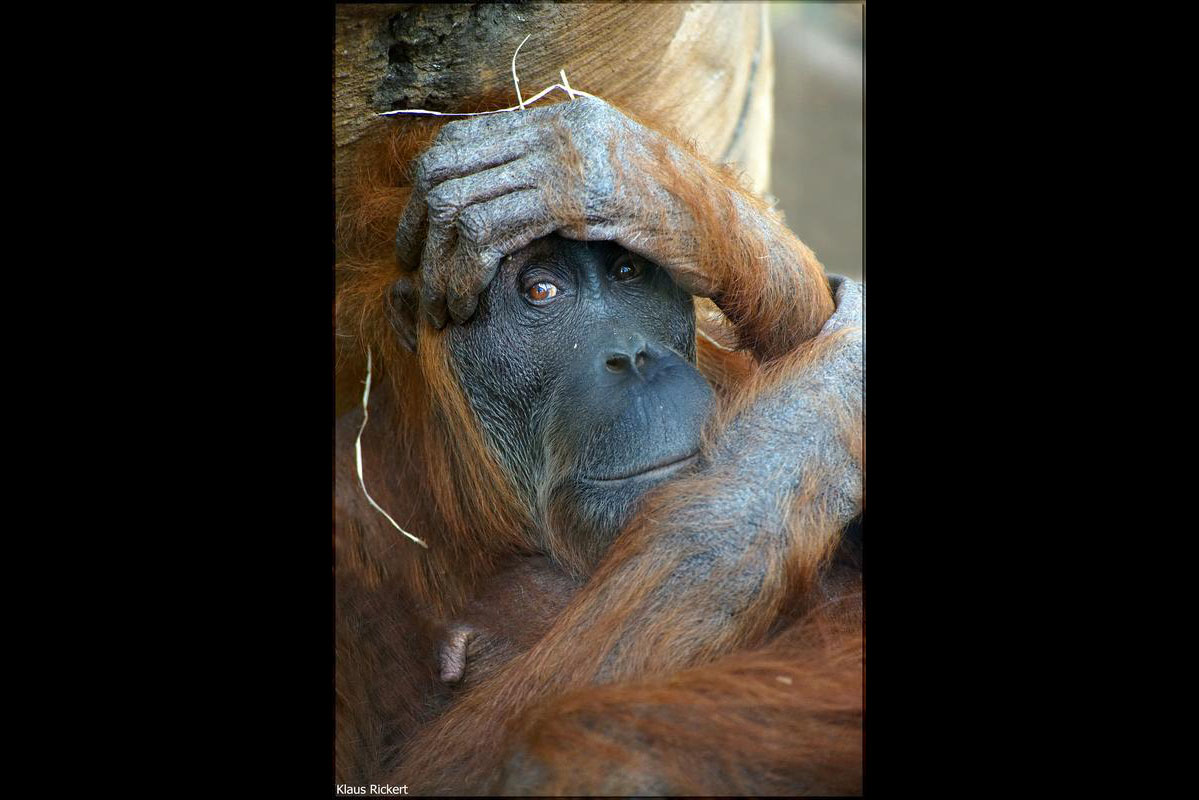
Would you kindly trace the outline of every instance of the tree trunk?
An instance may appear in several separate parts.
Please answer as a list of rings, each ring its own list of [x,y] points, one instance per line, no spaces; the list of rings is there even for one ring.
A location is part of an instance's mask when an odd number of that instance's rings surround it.
[[[768,191],[773,115],[773,56],[765,6],[758,3],[476,3],[468,4],[336,5],[334,80],[335,179],[338,195],[348,179],[356,145],[376,126],[398,122],[377,114],[395,109],[416,108],[446,112],[480,111],[480,98],[506,93],[510,99],[495,109],[517,104],[512,77],[512,55],[527,35],[516,64],[522,96],[528,98],[566,76],[571,85],[647,118],[665,121],[692,140],[713,160],[738,166],[758,193]],[[337,414],[359,403],[366,363],[349,353],[337,374]],[[719,314],[711,302],[703,301],[703,314]]]
[[[773,59],[764,6],[756,3],[677,4],[673,3],[479,3],[428,5],[339,5],[336,12],[334,122],[339,188],[346,157],[382,112],[405,107],[440,111],[476,111],[478,98],[507,89],[513,106],[517,101],[511,73],[512,54],[527,35],[516,64],[522,95],[527,98],[559,80],[563,69],[571,85],[635,112],[672,122],[714,160],[739,164],[758,191],[767,191],[772,120]]]

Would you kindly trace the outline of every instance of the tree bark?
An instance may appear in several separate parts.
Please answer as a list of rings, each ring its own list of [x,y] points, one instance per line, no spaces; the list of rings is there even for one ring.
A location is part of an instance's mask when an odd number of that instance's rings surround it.
[[[773,60],[764,7],[756,3],[480,3],[428,5],[338,5],[336,11],[334,121],[339,187],[352,146],[381,119],[376,114],[405,107],[441,111],[476,111],[479,97],[507,89],[513,106],[517,101],[511,73],[512,54],[527,34],[516,65],[524,98],[560,80],[559,70],[564,70],[571,85],[638,113],[672,122],[714,160],[739,164],[758,191],[767,191],[772,120]]]
[[[518,103],[512,77],[512,56],[523,40],[516,66],[524,99],[561,80],[560,71],[565,71],[569,84],[646,118],[666,122],[691,140],[712,160],[737,165],[757,193],[768,191],[773,118],[773,53],[765,6],[759,3],[516,3],[337,5],[335,14],[334,105],[335,179],[338,196],[348,180],[357,144],[376,126],[404,123],[377,114],[405,107],[447,112],[480,111],[480,98],[505,93],[510,99],[495,109]],[[366,364],[354,353],[337,369],[337,414],[358,404]],[[709,301],[701,301],[701,314],[720,314]]]

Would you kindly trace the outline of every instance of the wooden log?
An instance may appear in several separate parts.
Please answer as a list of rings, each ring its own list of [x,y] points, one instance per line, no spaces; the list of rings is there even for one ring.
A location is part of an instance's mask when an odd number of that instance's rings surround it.
[[[559,80],[562,69],[573,86],[652,119],[665,120],[694,141],[713,160],[737,165],[757,192],[769,191],[774,69],[770,32],[764,3],[475,3],[471,4],[337,4],[335,15],[334,103],[335,183],[339,194],[349,177],[357,145],[376,127],[397,122],[378,113],[402,108],[418,108],[446,112],[487,110],[479,107],[479,98],[507,91],[513,106],[517,101],[511,73],[512,55],[524,38],[516,66],[525,99]],[[336,381],[338,415],[359,404],[365,365],[358,353],[340,350],[343,354]],[[719,313],[709,301],[703,301],[702,314]]]
[[[495,3],[425,5],[340,5],[336,7],[334,121],[339,187],[353,146],[379,121],[377,113],[402,108],[423,108],[439,111],[475,111],[477,98],[506,89],[516,104],[510,67],[513,53],[527,35],[516,66],[525,98],[558,81],[563,69],[572,85],[637,112],[672,122],[715,160],[738,163],[758,191],[767,190],[772,119],[773,58],[764,5],[755,3]]]

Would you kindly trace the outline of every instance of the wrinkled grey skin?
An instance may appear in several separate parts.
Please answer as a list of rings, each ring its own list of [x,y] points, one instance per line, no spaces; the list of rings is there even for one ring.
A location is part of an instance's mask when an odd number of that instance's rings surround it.
[[[474,313],[477,297],[493,278],[500,259],[553,232],[572,239],[613,241],[666,269],[677,285],[695,296],[711,296],[715,288],[695,267],[686,253],[660,246],[658,233],[684,231],[689,221],[687,210],[668,192],[624,166],[653,160],[649,143],[664,147],[670,159],[680,163],[689,158],[657,133],[629,119],[599,99],[580,98],[570,102],[453,122],[442,127],[432,147],[415,162],[414,194],[396,232],[398,262],[419,267],[426,277],[419,307],[437,329],[450,319],[462,324]],[[585,180],[575,189],[574,203],[586,216],[582,226],[555,202],[563,188],[567,150],[582,161]],[[655,231],[647,230],[643,221],[632,223],[647,208],[656,209]]]

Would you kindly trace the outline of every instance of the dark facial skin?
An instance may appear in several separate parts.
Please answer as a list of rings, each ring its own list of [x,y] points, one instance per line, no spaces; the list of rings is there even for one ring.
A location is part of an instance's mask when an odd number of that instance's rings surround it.
[[[692,297],[676,286],[664,270],[610,242],[569,240],[553,235],[537,241],[502,261],[498,274],[480,298],[477,315],[467,324],[450,328],[450,349],[466,394],[495,449],[521,487],[541,524],[582,546],[583,551],[598,554],[628,520],[643,493],[694,464],[701,429],[714,401],[711,389],[695,367],[695,315]]]

